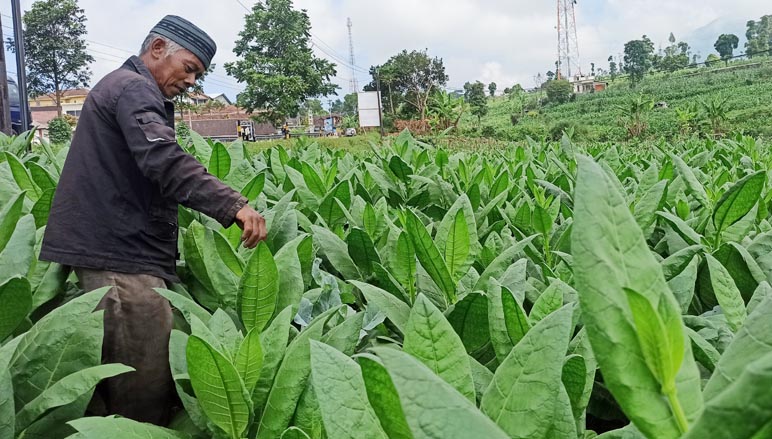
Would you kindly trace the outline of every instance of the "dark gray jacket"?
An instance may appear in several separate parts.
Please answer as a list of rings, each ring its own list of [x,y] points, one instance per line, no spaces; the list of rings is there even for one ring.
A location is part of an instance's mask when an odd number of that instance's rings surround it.
[[[40,255],[41,259],[71,266],[131,273],[151,274],[172,281],[178,280],[175,273],[178,232],[178,203],[214,218],[225,227],[232,224],[236,214],[248,200],[209,174],[201,164],[178,145],[175,138],[173,104],[164,99],[156,82],[142,61],[135,56],[127,60],[122,67],[104,77],[88,95],[56,190]]]

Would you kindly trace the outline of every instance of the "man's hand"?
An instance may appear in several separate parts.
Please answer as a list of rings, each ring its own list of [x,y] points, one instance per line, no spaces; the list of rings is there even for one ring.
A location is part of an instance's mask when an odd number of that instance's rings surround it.
[[[237,224],[243,231],[241,239],[245,248],[254,248],[258,243],[266,238],[267,232],[265,221],[263,217],[249,205],[246,205],[237,212],[235,220]]]

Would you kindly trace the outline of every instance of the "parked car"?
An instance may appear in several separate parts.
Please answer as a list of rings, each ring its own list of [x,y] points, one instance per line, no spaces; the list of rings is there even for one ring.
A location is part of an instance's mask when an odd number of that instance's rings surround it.
[[[10,76],[7,80],[8,86],[10,116],[13,133],[17,134],[22,132],[21,123],[20,100],[20,96],[18,87],[15,81]]]
[[[346,128],[345,132],[345,136],[350,137],[355,136],[356,134],[356,129],[354,128]]]

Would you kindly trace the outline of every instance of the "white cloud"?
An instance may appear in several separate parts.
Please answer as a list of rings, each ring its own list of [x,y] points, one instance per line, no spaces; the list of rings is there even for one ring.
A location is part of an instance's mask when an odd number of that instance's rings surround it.
[[[402,49],[417,50],[428,48],[430,55],[443,58],[452,87],[460,87],[467,81],[497,82],[500,90],[517,82],[529,88],[536,73],[554,69],[556,42],[554,1],[497,0],[295,0],[296,7],[306,9],[311,19],[313,38],[328,44],[323,50],[348,60],[347,17],[352,17],[356,64],[366,69],[371,65],[382,63]],[[224,92],[233,98],[240,88],[223,70],[223,63],[236,60],[232,50],[244,22],[245,11],[237,0],[127,0],[107,3],[99,0],[78,0],[87,15],[88,40],[100,43],[91,45],[96,61],[92,67],[95,80],[120,65],[123,59],[136,51],[147,31],[165,14],[176,14],[185,17],[211,34],[219,45],[214,61],[218,68],[205,86],[208,92]],[[722,0],[580,0],[577,6],[577,22],[582,69],[589,70],[590,61],[605,68],[607,55],[621,53],[624,42],[648,34],[656,44],[665,43],[671,30],[677,37],[688,35],[696,29],[723,17],[754,19],[772,10],[767,2],[756,0],[738,0],[728,3]],[[337,81],[342,87],[341,94],[348,92],[348,80],[353,74],[348,67],[339,64]],[[360,85],[369,81],[368,73],[354,72]],[[1,4],[0,13],[10,15],[10,5]],[[3,16],[4,31],[7,35],[10,18]],[[24,0],[21,6],[27,10],[33,1]],[[239,0],[250,8],[255,0]],[[320,49],[315,49],[319,55],[325,56]],[[745,29],[729,29],[740,33]]]

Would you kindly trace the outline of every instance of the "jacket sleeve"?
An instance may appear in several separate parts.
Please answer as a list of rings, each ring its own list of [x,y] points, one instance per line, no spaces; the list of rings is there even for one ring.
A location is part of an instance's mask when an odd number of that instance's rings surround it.
[[[172,199],[185,206],[201,212],[215,219],[225,227],[229,227],[234,222],[236,213],[246,204],[248,200],[207,172],[206,168],[192,156],[184,151],[176,141],[175,130],[166,124],[164,105],[158,94],[147,81],[138,79],[128,84],[118,97],[115,106],[116,119],[136,163],[144,176],[158,185],[163,196]]]

